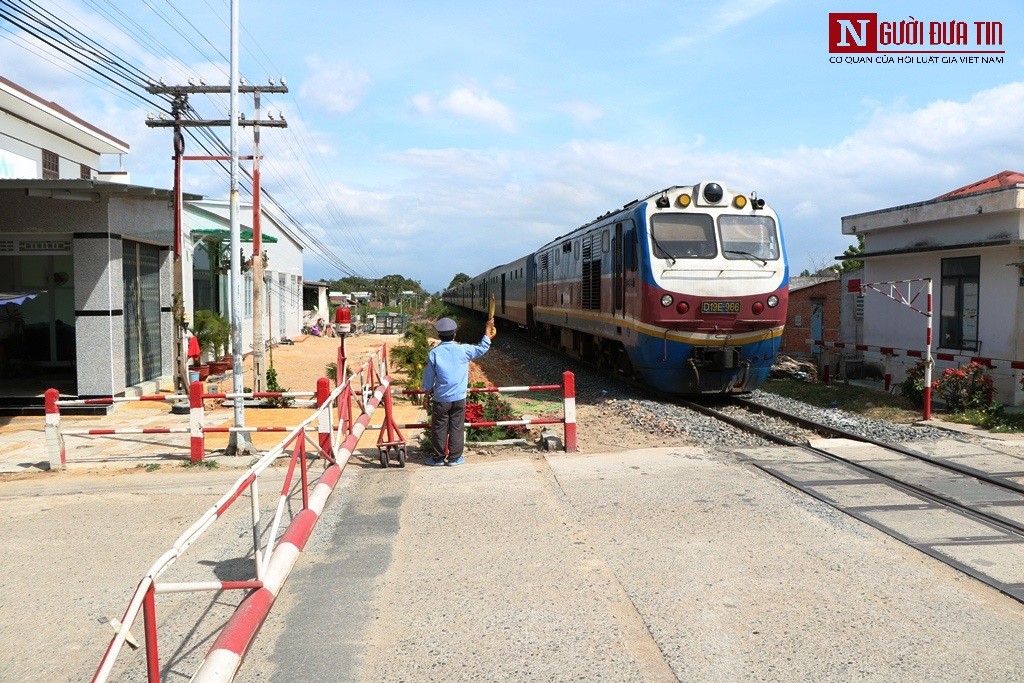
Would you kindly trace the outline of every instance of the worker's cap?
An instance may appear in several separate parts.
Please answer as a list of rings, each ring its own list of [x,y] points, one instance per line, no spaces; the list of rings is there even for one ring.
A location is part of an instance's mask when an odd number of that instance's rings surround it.
[[[446,317],[436,321],[435,326],[438,333],[454,333],[457,329],[457,323],[451,318]]]

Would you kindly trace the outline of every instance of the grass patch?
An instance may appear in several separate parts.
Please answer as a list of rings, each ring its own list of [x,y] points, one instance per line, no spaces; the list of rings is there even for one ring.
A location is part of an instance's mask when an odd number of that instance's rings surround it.
[[[876,389],[840,383],[825,384],[802,381],[789,378],[770,379],[763,384],[761,389],[781,396],[800,401],[822,408],[835,407],[870,418],[890,421],[895,423],[908,424],[921,419],[923,413],[904,397],[891,395]]]
[[[838,383],[828,384],[807,382],[788,378],[768,379],[762,386],[762,390],[820,407],[837,407],[866,417],[904,424],[912,423],[922,419],[922,411],[907,398],[867,387]],[[985,409],[972,409],[954,413],[942,412],[941,419],[946,421],[977,426],[993,432],[1011,433],[1024,432],[1024,414],[1006,412],[1002,406],[995,405]]]
[[[186,468],[196,468],[215,469],[219,467],[218,463],[215,461],[207,459],[193,462],[190,460],[181,462],[181,467]]]
[[[1024,432],[1024,415],[1016,413],[1012,414],[1006,413],[1002,406],[996,406],[986,409],[969,409],[961,412],[944,415],[943,419],[953,422],[981,427],[992,432],[1005,433],[1015,433]]]

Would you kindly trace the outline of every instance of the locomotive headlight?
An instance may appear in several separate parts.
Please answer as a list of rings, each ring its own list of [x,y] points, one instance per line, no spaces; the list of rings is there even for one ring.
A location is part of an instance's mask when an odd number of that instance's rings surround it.
[[[684,193],[679,196],[677,200],[681,208],[687,208],[691,203],[691,199],[690,195]]]
[[[759,315],[763,312],[764,308],[764,304],[758,301],[759,302],[754,302],[752,306],[752,310],[754,314]]]
[[[689,304],[685,301],[680,301],[676,306],[676,310],[678,314],[685,315],[689,310]]]
[[[663,307],[668,307],[672,305],[673,301],[673,297],[669,294],[664,294],[661,298],[661,303]]]
[[[717,183],[711,183],[705,184],[703,191],[703,196],[706,201],[712,204],[717,204],[724,198],[724,189]]]
[[[775,294],[768,296],[767,303],[770,308],[775,308],[779,303],[779,298]]]
[[[733,200],[734,206],[738,209],[742,209],[747,205],[747,200],[745,196],[741,195],[737,195]]]

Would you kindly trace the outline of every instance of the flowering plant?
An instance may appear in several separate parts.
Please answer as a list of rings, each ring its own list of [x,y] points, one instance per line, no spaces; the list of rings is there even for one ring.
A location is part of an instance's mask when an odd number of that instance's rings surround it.
[[[466,403],[465,420],[468,424],[485,420],[484,419],[484,407],[479,403]]]
[[[942,375],[932,383],[932,389],[938,393],[946,403],[949,412],[960,412],[970,409],[984,408],[992,402],[993,381],[990,375],[985,373],[985,366],[973,361],[958,368],[950,368],[943,371]]]

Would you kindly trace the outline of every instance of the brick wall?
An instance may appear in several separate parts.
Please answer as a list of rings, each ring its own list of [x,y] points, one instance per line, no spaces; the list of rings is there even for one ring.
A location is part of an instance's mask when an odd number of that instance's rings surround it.
[[[811,326],[812,303],[820,301],[824,304],[822,319],[822,338],[827,341],[840,341],[841,299],[841,288],[839,280],[832,280],[790,291],[786,326],[780,347],[780,353],[792,356],[811,356],[811,345],[805,341],[812,338]]]

